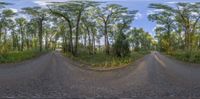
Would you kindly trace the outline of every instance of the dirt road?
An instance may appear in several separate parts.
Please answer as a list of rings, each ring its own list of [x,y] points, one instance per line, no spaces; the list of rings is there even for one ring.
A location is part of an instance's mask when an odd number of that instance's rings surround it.
[[[196,65],[192,65],[184,63],[174,60],[168,58],[156,52],[154,52],[148,55],[136,62],[132,65],[121,69],[103,72],[87,70],[74,66],[70,60],[62,56],[60,53],[54,52],[42,56],[36,59],[30,60],[25,62],[14,64],[0,64],[0,98],[100,98],[98,99],[107,98],[139,98],[162,99],[166,98],[175,97],[179,99],[197,98],[198,96],[200,99],[200,66]]]

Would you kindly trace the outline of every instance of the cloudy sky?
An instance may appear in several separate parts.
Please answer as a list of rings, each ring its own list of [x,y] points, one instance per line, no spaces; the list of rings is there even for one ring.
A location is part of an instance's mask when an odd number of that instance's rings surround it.
[[[136,16],[135,20],[132,24],[132,27],[144,28],[144,30],[154,35],[154,33],[153,29],[155,28],[156,24],[152,22],[148,21],[147,17],[149,13],[152,13],[153,9],[149,9],[148,6],[151,3],[161,3],[165,4],[172,5],[177,2],[197,2],[200,0],[95,0],[98,1],[107,1],[107,3],[113,3],[122,5],[126,7],[131,10],[137,10],[139,11],[137,15]],[[66,1],[68,0],[0,0],[1,1],[12,3],[14,4],[7,7],[10,8],[17,12],[17,11],[21,11],[19,10],[24,7],[37,6],[44,6],[47,4],[44,2],[50,2],[55,1],[59,2]]]

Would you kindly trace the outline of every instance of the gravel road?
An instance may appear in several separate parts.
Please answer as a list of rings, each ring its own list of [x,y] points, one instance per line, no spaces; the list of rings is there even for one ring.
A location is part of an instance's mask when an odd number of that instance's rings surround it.
[[[96,98],[101,99],[106,98],[110,99],[112,98],[116,99],[121,98],[126,99],[130,98],[141,99],[170,99],[187,99],[200,98],[200,65],[196,64],[191,65],[191,64],[184,63],[171,59],[156,52],[152,52],[152,53],[137,61],[134,64],[124,68],[110,71],[94,71],[81,68],[72,64],[72,61],[64,57],[58,52],[54,52],[42,56],[38,58],[15,64],[0,64],[0,98],[66,98],[78,98],[85,99],[92,98],[90,99]]]

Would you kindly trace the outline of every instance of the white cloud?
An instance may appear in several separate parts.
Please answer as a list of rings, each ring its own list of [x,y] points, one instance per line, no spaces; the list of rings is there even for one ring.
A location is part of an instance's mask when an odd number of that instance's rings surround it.
[[[33,3],[40,5],[38,6],[44,6],[42,7],[46,6],[49,2],[65,2],[69,0],[34,0]]]
[[[152,10],[147,10],[146,16],[147,15],[153,14],[156,13]]]
[[[156,28],[160,27],[164,27],[162,26],[164,25],[156,24],[154,28],[153,27],[152,32],[157,32],[155,31],[156,29]]]
[[[165,10],[162,9],[156,9],[152,11],[156,12],[161,12]]]
[[[142,18],[142,14],[138,12],[135,16],[136,21],[137,19],[141,19]]]
[[[48,4],[46,2],[42,1],[32,1],[35,3],[41,6],[46,6]]]
[[[175,4],[179,2],[175,1],[172,1],[170,2],[166,2],[164,3],[171,4]]]
[[[155,31],[157,27],[155,26],[152,30],[152,32],[156,32]]]
[[[18,9],[12,8],[8,8],[10,9],[14,12],[16,12],[14,13],[18,12]]]
[[[165,10],[162,9],[156,9],[152,10],[147,10],[146,16],[147,15],[153,14],[157,12],[161,12]]]
[[[184,0],[186,1],[181,0],[183,1],[179,0],[181,1],[176,1],[164,2],[167,4],[176,4],[180,2],[182,3],[186,3],[195,4],[197,2],[190,1]]]
[[[191,12],[191,15],[198,16],[199,16],[199,13],[195,12]]]

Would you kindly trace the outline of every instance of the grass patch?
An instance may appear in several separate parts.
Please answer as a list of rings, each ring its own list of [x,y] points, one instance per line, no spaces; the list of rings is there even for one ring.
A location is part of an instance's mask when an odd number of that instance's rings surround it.
[[[6,53],[7,54],[0,55],[0,63],[13,63],[18,62],[29,59],[36,57],[48,51],[44,51],[40,52],[39,50],[28,50],[26,51],[21,51],[23,52],[19,51],[14,51]]]
[[[107,55],[104,53],[97,53],[93,55],[89,55],[88,53],[80,53],[78,57],[75,57],[69,53],[65,53],[65,56],[69,57],[74,60],[87,64],[88,64],[94,67],[116,67],[125,65],[129,64],[138,59],[149,53],[150,52],[132,52],[131,55],[123,58],[121,58],[111,55]]]
[[[183,62],[196,63],[200,63],[200,51],[184,51],[178,50],[180,51],[175,51],[167,53],[169,55],[176,58],[178,60],[185,61]]]

